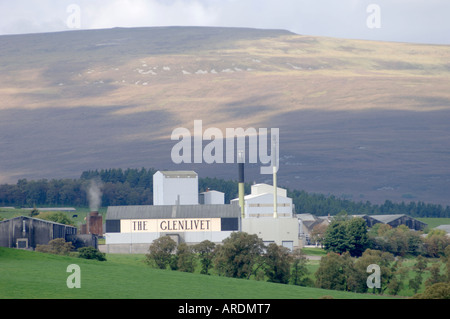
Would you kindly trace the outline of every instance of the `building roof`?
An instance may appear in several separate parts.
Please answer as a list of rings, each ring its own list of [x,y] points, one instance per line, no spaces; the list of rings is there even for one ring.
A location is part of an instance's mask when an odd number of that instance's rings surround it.
[[[389,215],[370,215],[370,217],[379,221],[386,224],[391,222],[406,215],[402,214],[393,214]]]
[[[42,219],[26,216],[17,216],[12,218],[0,221],[0,223],[5,223],[15,219],[27,219],[34,220],[50,224],[59,225],[67,227],[76,228],[75,226],[71,225],[64,224],[52,221]]]
[[[196,172],[194,171],[159,171],[156,173],[160,172],[164,177],[169,178],[195,178],[198,176]]]
[[[148,219],[171,218],[228,218],[239,217],[241,213],[239,205],[216,205],[212,204],[210,205],[159,205],[155,206],[151,205],[133,206],[112,206],[108,207],[106,218],[107,220],[128,219]]]
[[[296,215],[300,220],[305,221],[316,221],[317,218],[313,215],[309,213],[303,213],[301,214],[296,214]]]
[[[210,193],[221,194],[226,194],[224,193],[219,191],[213,190],[208,190],[204,192],[199,193],[202,194]]]
[[[72,212],[76,211],[76,208],[72,207],[38,207],[36,208],[23,208],[21,209],[27,210],[31,210],[35,209],[42,212],[43,211],[47,212],[54,211],[67,211]]]
[[[275,189],[273,185],[271,185],[264,183],[260,183],[258,184],[253,184],[251,187],[251,195],[258,195],[268,193],[273,194]],[[277,188],[277,195],[285,197],[287,197],[287,193],[286,189],[278,187]]]
[[[263,193],[259,194],[253,194],[245,195],[244,198],[245,201],[250,201],[254,199],[262,198],[266,197],[273,198],[274,195],[270,193]],[[291,202],[292,200],[291,198],[282,196],[283,195],[277,195],[277,201],[282,202]],[[239,198],[235,198],[230,201],[239,201]]]

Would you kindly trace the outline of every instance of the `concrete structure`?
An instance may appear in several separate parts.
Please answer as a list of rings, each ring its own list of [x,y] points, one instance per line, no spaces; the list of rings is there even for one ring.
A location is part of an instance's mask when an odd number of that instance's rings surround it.
[[[58,238],[63,238],[67,241],[68,235],[77,235],[77,229],[76,227],[40,219],[23,216],[19,216],[8,220],[0,221],[0,246],[12,248],[31,249],[35,249],[37,245],[47,245],[52,240]]]
[[[255,234],[262,239],[265,244],[268,245],[272,243],[289,248],[292,252],[293,248],[299,247],[299,230],[297,218],[247,218],[242,220],[242,231],[251,234]]]
[[[198,191],[198,177],[196,172],[192,171],[157,171],[153,176],[153,205],[197,205],[199,196]]]
[[[148,248],[154,240],[162,236],[169,235],[178,243],[196,244],[206,240],[216,243],[220,243],[234,231],[240,231],[240,210],[238,205],[165,205],[149,206],[114,206],[108,207],[106,222],[106,245],[103,251],[110,253],[148,253]]]
[[[199,194],[199,204],[207,204],[221,205],[225,204],[225,194],[222,192],[217,191],[213,190],[206,190],[208,191]]]
[[[287,190],[277,187],[275,192],[275,186],[264,184],[256,184],[251,186],[251,194],[244,196],[244,217],[242,220],[242,226],[241,231],[257,235],[267,244],[274,242],[278,245],[287,247],[291,249],[300,246],[299,237],[299,226],[298,219],[293,216],[293,208],[292,199],[287,196]],[[239,205],[239,199],[234,199],[230,202],[235,205]],[[277,210],[274,209],[274,203],[276,204]]]
[[[274,213],[274,187],[267,184],[256,184],[251,186],[251,194],[244,196],[244,217],[248,218],[273,217]],[[284,217],[293,218],[293,208],[292,199],[288,197],[285,189],[279,188],[277,187],[276,201],[277,209],[277,217]],[[234,199],[230,202],[236,205],[239,201],[239,199]]]

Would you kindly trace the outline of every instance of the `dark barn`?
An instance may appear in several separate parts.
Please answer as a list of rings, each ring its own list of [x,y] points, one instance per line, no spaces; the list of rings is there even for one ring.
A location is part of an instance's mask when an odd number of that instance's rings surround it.
[[[67,241],[68,235],[77,235],[77,228],[73,226],[58,223],[24,216],[19,216],[8,220],[0,221],[0,246],[12,248],[35,249],[37,245],[47,245],[52,240],[58,238],[63,238]]]
[[[366,222],[368,227],[373,227],[376,223],[381,223],[389,225],[394,228],[395,228],[401,225],[404,225],[413,230],[417,231],[425,229],[427,224],[407,215],[403,214],[392,214],[390,215],[352,215],[355,217],[359,217],[363,218]]]

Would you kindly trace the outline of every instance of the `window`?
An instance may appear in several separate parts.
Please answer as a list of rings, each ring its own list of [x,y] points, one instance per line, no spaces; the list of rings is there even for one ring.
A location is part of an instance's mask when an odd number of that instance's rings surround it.
[[[26,238],[18,238],[16,242],[16,248],[21,249],[27,249],[28,247],[28,239]]]
[[[288,248],[291,252],[293,249],[293,241],[282,241],[282,246]]]

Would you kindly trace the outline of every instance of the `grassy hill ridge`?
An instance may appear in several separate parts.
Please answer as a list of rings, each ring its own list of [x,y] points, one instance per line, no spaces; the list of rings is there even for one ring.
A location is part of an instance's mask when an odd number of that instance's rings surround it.
[[[358,294],[345,292],[270,283],[258,281],[185,273],[174,271],[153,269],[146,265],[135,256],[131,256],[125,260],[120,258],[115,261],[113,256],[107,261],[103,262],[13,249],[0,247],[0,299],[132,299],[282,299],[316,299],[326,295],[339,299],[376,299],[389,297],[366,294]],[[81,272],[81,288],[67,289],[66,281],[69,274],[65,271],[70,264],[76,264],[80,266]]]

